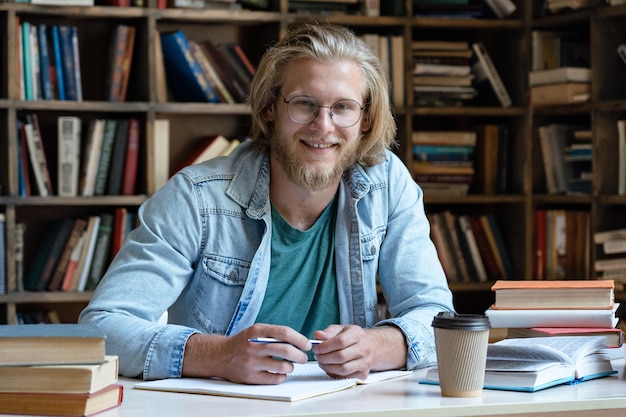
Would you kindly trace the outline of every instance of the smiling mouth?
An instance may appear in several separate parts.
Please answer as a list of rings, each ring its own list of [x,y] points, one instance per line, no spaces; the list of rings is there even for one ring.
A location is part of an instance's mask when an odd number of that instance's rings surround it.
[[[302,142],[307,146],[318,149],[327,149],[335,146],[335,144],[317,143],[312,143],[304,141]]]

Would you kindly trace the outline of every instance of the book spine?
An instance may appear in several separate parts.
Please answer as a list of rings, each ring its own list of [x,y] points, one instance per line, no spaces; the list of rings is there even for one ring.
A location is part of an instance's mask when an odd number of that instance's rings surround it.
[[[51,31],[52,29],[52,36],[54,56],[55,67],[57,80],[57,96],[60,101],[65,101],[65,85],[64,80],[67,75],[64,71],[64,66],[61,51],[59,28],[57,25],[53,25]]]
[[[32,89],[31,66],[30,37],[30,22],[22,22],[21,26],[22,30],[22,40],[23,52],[22,50],[24,64],[22,69],[25,88],[25,100],[33,100]]]
[[[76,101],[78,97],[77,87],[76,72],[74,66],[74,62],[72,40],[72,28],[66,24],[58,26],[61,57],[63,65],[62,67],[64,86],[64,95],[66,99]]]
[[[117,122],[114,118],[105,120],[102,145],[94,189],[94,195],[104,195],[105,193],[111,162],[112,152],[116,131]]]
[[[126,155],[121,194],[124,195],[134,195],[136,190],[139,156],[140,134],[140,123],[138,119],[130,119],[129,124],[127,142]]]
[[[25,131],[29,149],[30,159],[40,196],[48,196],[52,194],[52,189],[46,156],[40,132],[36,114],[30,114],[26,116]]]
[[[53,99],[52,86],[50,75],[50,60],[47,33],[47,25],[44,23],[39,23],[38,27],[40,66],[40,71],[42,91],[42,99],[49,100]]]
[[[78,195],[78,184],[80,157],[81,121],[78,117],[62,116],[58,118],[58,174],[58,195],[66,197],[74,197]]]
[[[95,183],[102,146],[104,131],[104,125],[105,121],[101,119],[96,119],[91,121],[89,131],[88,141],[86,147],[86,151],[83,160],[83,169],[81,175],[81,196],[86,197],[94,196]]]
[[[0,213],[0,294],[7,294],[7,284],[6,261],[6,249],[5,245],[6,233],[6,226],[5,228],[6,218],[4,213]]]
[[[512,102],[504,84],[486,49],[482,43],[473,43],[472,47],[481,66],[485,72],[490,84],[498,98],[502,107],[511,107]]]
[[[75,80],[76,84],[76,101],[83,101],[82,77],[81,70],[79,49],[77,28],[73,25],[71,28],[71,44],[73,61],[74,75]]]
[[[121,193],[127,143],[129,120],[127,119],[119,119],[117,125],[116,134],[113,147],[111,161],[111,166],[109,170],[109,177],[107,183],[107,195],[120,195]]]
[[[96,238],[93,258],[89,270],[89,272],[83,285],[85,290],[91,290],[95,288],[103,275],[108,264],[111,245],[111,236],[113,224],[113,215],[108,213],[101,214],[101,220]]]
[[[122,69],[124,56],[128,34],[128,25],[121,25],[116,26],[109,50],[109,68],[107,76],[106,89],[106,97],[108,101],[118,102],[121,95],[119,95],[122,76]]]
[[[30,58],[31,66],[30,64],[31,76],[31,86],[32,90],[33,100],[39,100],[42,98],[41,93],[40,67],[39,50],[39,45],[38,30],[36,24],[31,24],[30,27],[29,37],[30,47]]]
[[[125,46],[124,50],[124,54],[122,64],[122,70],[120,83],[119,96],[119,101],[122,102],[126,101],[126,97],[127,93],[130,76],[133,53],[134,49],[135,37],[135,27],[129,27],[128,31],[128,35]]]
[[[50,291],[54,291],[61,290],[63,283],[63,279],[74,248],[77,244],[87,224],[86,220],[81,218],[77,218],[74,223],[66,242],[61,253],[60,253],[58,261],[53,273],[48,282],[46,288]]]

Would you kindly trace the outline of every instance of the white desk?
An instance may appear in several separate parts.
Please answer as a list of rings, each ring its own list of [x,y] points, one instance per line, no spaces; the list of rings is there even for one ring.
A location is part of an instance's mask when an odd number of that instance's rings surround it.
[[[498,416],[519,417],[524,416],[579,417],[626,417],[626,385],[624,360],[614,361],[614,368],[619,371],[618,375],[570,386],[555,387],[535,393],[525,393],[489,390],[484,390],[481,398],[441,398],[438,386],[424,385],[416,382],[425,370],[417,371],[411,376],[369,385],[363,385],[339,392],[291,403],[275,401],[242,399],[202,395],[136,390],[132,388],[136,380],[121,378],[120,382],[125,386],[123,406],[95,415],[101,417],[224,417],[244,416],[248,417],[291,416],[342,416],[387,416],[391,417],[414,416],[424,417],[437,416]]]

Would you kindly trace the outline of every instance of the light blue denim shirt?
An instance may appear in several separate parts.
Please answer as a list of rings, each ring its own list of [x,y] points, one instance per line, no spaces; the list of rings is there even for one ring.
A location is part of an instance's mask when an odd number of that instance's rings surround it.
[[[130,234],[94,293],[92,300],[80,316],[79,322],[97,324],[105,333],[107,354],[118,355],[120,375],[152,379],[180,377],[186,340],[196,332],[232,336],[254,323],[262,303],[270,271],[271,215],[269,195],[269,157],[253,150],[249,142],[241,145],[228,157],[221,157],[182,170],[139,208],[140,226]],[[341,323],[370,327],[392,323],[404,333],[408,345],[407,369],[430,366],[436,359],[431,322],[438,311],[453,310],[452,297],[434,246],[429,237],[429,224],[424,211],[422,192],[398,157],[389,152],[384,163],[368,168],[356,166],[344,173],[338,193],[338,209],[335,234],[336,270]],[[393,319],[379,321],[376,279],[377,275]],[[158,322],[165,310],[169,312],[167,325]]]

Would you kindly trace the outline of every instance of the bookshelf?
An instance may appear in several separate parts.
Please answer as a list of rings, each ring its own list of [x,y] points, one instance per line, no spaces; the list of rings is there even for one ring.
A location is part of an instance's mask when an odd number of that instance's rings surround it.
[[[217,133],[232,138],[246,134],[249,109],[245,104],[199,103],[175,102],[170,91],[165,100],[159,98],[155,33],[183,29],[187,37],[196,41],[233,42],[240,44],[253,62],[257,62],[268,45],[285,33],[289,25],[306,21],[330,22],[349,26],[359,34],[402,37],[403,104],[394,106],[398,124],[398,153],[409,166],[412,159],[411,133],[420,130],[464,130],[487,124],[507,126],[509,180],[506,189],[494,194],[471,192],[461,197],[425,195],[427,214],[449,210],[455,214],[493,214],[500,228],[514,269],[513,279],[533,279],[535,268],[534,212],[538,208],[571,208],[588,210],[591,214],[591,231],[626,226],[624,212],[626,197],[616,195],[616,141],[616,120],[626,118],[625,85],[616,82],[626,68],[613,51],[626,37],[620,29],[626,21],[626,7],[607,7],[549,17],[535,17],[531,0],[515,0],[517,10],[506,19],[489,18],[465,19],[413,16],[413,2],[408,0],[400,2],[406,12],[400,16],[324,15],[292,13],[287,0],[269,1],[269,10],[158,9],[155,0],[148,0],[145,7],[51,7],[9,2],[0,2],[0,29],[3,34],[0,55],[6,64],[0,68],[0,211],[6,215],[6,272],[8,293],[0,296],[0,323],[16,322],[18,312],[33,309],[56,309],[63,321],[74,321],[79,311],[89,300],[91,292],[18,292],[16,286],[15,230],[18,223],[26,223],[24,264],[29,265],[33,260],[44,225],[48,220],[71,216],[88,215],[123,207],[133,212],[148,196],[153,183],[151,151],[155,146],[155,120],[169,119],[170,132],[176,132],[169,142],[170,168],[177,167],[202,138]],[[16,120],[35,112],[40,120],[42,132],[54,143],[57,117],[76,116],[82,119],[84,129],[89,120],[97,118],[138,118],[141,123],[138,187],[135,195],[82,197],[20,197],[18,192]],[[453,107],[422,106],[416,103],[413,93],[411,43],[418,40],[440,40],[480,42],[485,45],[512,100],[512,106],[502,107],[498,103]],[[83,102],[51,100],[19,100],[16,35],[18,20],[37,23],[74,25],[78,28],[84,93]],[[592,45],[593,91],[590,103],[546,108],[531,108],[528,103],[528,74],[532,53],[531,32],[535,29],[563,29],[568,27],[588,32]],[[594,154],[594,192],[590,195],[552,195],[545,192],[536,127],[545,121],[587,118],[592,125]],[[114,103],[105,100],[107,53],[112,31],[120,22],[136,28],[132,69],[125,103]],[[492,303],[491,282],[451,283],[457,307],[464,312],[481,312]],[[591,264],[598,255],[592,246],[588,254]],[[50,159],[55,163],[57,154],[50,152]]]

